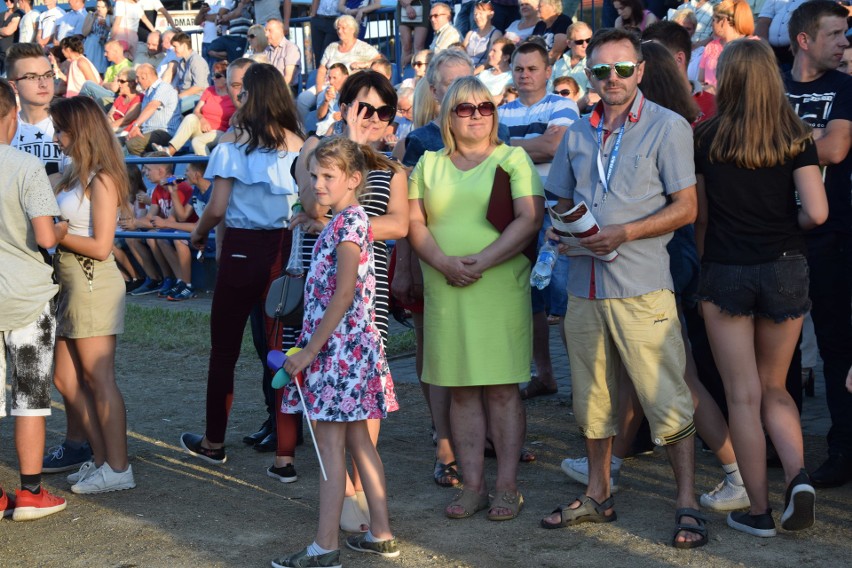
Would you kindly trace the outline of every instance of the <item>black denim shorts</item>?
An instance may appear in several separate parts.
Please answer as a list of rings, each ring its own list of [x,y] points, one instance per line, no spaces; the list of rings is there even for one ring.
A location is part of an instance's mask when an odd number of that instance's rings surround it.
[[[811,302],[808,295],[809,287],[809,270],[805,256],[799,252],[785,253],[774,261],[755,265],[731,265],[708,262],[702,263],[698,296],[700,300],[710,302],[716,305],[723,311],[732,315],[754,316],[773,320],[777,323],[802,316],[810,310]]]

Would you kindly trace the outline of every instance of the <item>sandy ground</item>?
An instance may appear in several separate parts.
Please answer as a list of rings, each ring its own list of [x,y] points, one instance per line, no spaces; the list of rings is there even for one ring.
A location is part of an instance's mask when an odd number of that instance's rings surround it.
[[[223,467],[208,466],[182,453],[177,443],[181,431],[202,431],[206,360],[172,353],[149,353],[141,346],[120,343],[118,375],[127,403],[131,461],[138,486],[135,490],[96,496],[74,496],[62,475],[45,475],[46,486],[69,500],[67,511],[33,523],[0,522],[0,567],[99,567],[268,566],[270,559],[301,549],[313,539],[318,503],[318,465],[310,444],[298,448],[298,483],[284,485],[264,475],[272,457],[242,445],[241,436],[254,430],[263,419],[257,361],[240,362],[234,408],[228,434],[228,463]],[[818,492],[817,525],[801,534],[780,532],[775,539],[758,539],[728,529],[722,514],[710,513],[710,544],[696,551],[679,551],[668,546],[673,525],[673,479],[662,451],[626,462],[621,473],[622,491],[616,495],[617,523],[548,531],[538,528],[539,519],[559,504],[581,493],[583,488],[567,479],[558,467],[562,458],[581,454],[583,448],[566,394],[528,402],[528,446],[538,454],[536,463],[520,465],[519,482],[527,503],[518,520],[501,523],[488,522],[483,513],[462,521],[447,520],[441,512],[452,497],[452,490],[439,488],[431,479],[433,456],[427,410],[411,374],[411,360],[393,361],[402,408],[385,422],[379,446],[387,471],[391,521],[402,548],[401,557],[389,560],[344,550],[342,560],[347,567],[386,566],[413,567],[588,566],[719,566],[852,566],[852,486]],[[18,479],[12,453],[12,420],[0,422],[0,484],[6,488],[17,488]],[[712,455],[697,452],[697,491],[710,490],[722,477]],[[821,463],[825,451],[823,435],[806,435],[807,465],[812,469]],[[777,518],[783,505],[783,478],[780,470],[770,470],[772,502]],[[48,445],[62,440],[64,414],[59,403],[48,423]],[[493,480],[496,462],[487,460],[489,479]],[[825,403],[818,397],[805,403],[812,406]]]

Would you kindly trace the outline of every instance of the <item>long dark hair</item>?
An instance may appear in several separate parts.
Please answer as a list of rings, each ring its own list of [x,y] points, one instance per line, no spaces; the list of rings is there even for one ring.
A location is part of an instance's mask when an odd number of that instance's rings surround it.
[[[699,117],[700,110],[691,93],[691,86],[686,78],[680,70],[673,56],[666,47],[653,41],[649,41],[642,44],[642,57],[645,62],[644,74],[639,86],[643,94],[647,99],[673,111],[682,116],[691,124]]]
[[[286,149],[286,129],[300,137],[304,138],[299,116],[289,88],[285,83],[282,74],[273,65],[262,63],[254,63],[247,69],[243,79],[243,92],[246,97],[241,108],[237,111],[236,118],[237,129],[247,132],[246,153],[249,154],[259,148],[269,150]]]
[[[123,153],[102,109],[91,98],[80,96],[55,99],[50,106],[49,110],[56,132],[66,132],[73,141],[66,150],[72,162],[66,168],[61,179],[56,187],[57,192],[71,187],[79,182],[83,185],[85,194],[90,195],[89,179],[93,175],[102,175],[111,178],[118,192],[118,206],[125,214],[130,212],[128,200],[128,176]]]

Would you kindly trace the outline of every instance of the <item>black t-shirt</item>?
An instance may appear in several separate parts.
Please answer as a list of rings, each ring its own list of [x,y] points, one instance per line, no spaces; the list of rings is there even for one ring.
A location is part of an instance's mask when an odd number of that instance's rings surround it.
[[[744,265],[765,263],[777,259],[782,253],[790,251],[805,252],[803,233],[797,222],[798,213],[793,176],[793,170],[806,166],[819,164],[815,144],[809,141],[804,151],[787,163],[773,167],[750,170],[730,163],[710,163],[708,154],[711,140],[716,130],[711,130],[702,138],[703,142],[695,148],[696,173],[703,175],[708,205],[708,224],[704,247],[703,261]]]
[[[825,128],[829,122],[836,119],[841,120],[852,121],[852,77],[832,69],[816,80],[806,83],[794,81],[788,71],[783,75],[788,98],[799,117],[815,128]],[[823,225],[812,230],[813,234],[833,231],[852,232],[852,168],[852,151],[843,161],[838,164],[827,166],[824,177],[829,207],[828,220]]]
[[[549,29],[544,21],[539,21],[534,28],[531,35],[536,36],[542,36],[545,40],[548,50],[553,49],[554,38],[556,34],[567,34],[567,29],[572,23],[571,18],[563,14],[559,14],[552,25]]]
[[[20,25],[20,21],[17,29],[11,36],[0,38],[0,58],[5,59],[5,55],[8,50],[13,44],[18,42]],[[22,18],[24,15],[23,11],[19,9],[13,9],[15,10],[5,12],[0,23],[0,27],[4,27],[10,23],[13,18]]]

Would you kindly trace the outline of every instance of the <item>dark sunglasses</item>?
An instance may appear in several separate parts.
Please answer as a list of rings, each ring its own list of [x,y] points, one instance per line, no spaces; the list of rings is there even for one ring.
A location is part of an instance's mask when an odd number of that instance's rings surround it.
[[[489,117],[493,115],[495,111],[495,105],[491,102],[486,101],[475,105],[472,103],[460,103],[452,110],[459,118],[465,118],[473,116],[474,112],[478,110],[480,115],[483,117]]]
[[[394,118],[396,114],[396,108],[389,105],[385,105],[377,108],[365,102],[359,102],[358,110],[359,114],[364,110],[364,119],[371,119],[375,113],[381,122],[391,122]]]
[[[585,39],[581,39],[573,40],[574,45],[579,46],[584,44],[588,44],[591,40],[591,38],[587,38]]]
[[[553,93],[556,94],[560,95],[564,97],[567,97],[572,95],[572,91],[569,89],[564,89],[560,90],[554,90]]]
[[[426,64],[426,62],[416,61],[412,63],[412,66],[415,67],[425,66]]]
[[[247,34],[247,37],[250,39],[255,39],[257,36],[254,34]]]
[[[214,73],[214,75],[213,75],[215,79],[220,79],[224,77],[225,77],[225,75],[221,73]]]
[[[596,79],[602,81],[608,79],[611,74],[611,70],[614,69],[617,75],[622,78],[629,78],[634,74],[635,70],[639,63],[635,62],[618,62],[611,64],[600,64],[585,68]]]
[[[117,82],[121,84],[125,84],[130,82],[129,80],[125,79],[118,79]]]

